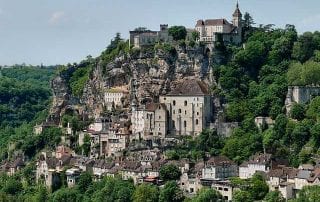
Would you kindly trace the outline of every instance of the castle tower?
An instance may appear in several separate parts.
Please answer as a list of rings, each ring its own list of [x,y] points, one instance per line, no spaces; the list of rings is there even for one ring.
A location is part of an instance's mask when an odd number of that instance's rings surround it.
[[[237,0],[236,8],[233,14],[233,22],[232,20],[233,25],[239,28],[241,28],[242,24],[242,14],[239,8],[239,3]]]

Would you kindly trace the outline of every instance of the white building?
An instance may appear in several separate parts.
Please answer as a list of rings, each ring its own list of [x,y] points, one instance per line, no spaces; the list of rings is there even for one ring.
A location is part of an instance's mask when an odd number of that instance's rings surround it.
[[[148,103],[146,106],[146,111],[145,113],[146,115],[144,119],[145,123],[144,124],[144,139],[160,138],[164,139],[167,132],[167,111],[166,106],[165,104],[155,103]]]
[[[81,173],[81,170],[77,168],[70,168],[72,169],[67,169],[65,173],[66,173],[67,179],[68,188],[69,187],[71,187],[75,186],[78,180]]]
[[[211,157],[206,163],[205,161],[205,166],[202,171],[202,178],[208,180],[224,180],[230,177],[234,177],[238,176],[238,165],[226,157],[222,156],[217,156],[215,157]]]
[[[253,156],[252,156],[249,161],[245,162],[239,166],[239,177],[242,179],[246,179],[250,178],[258,171],[264,172],[266,173],[270,170],[271,166],[271,154],[258,154]]]
[[[145,121],[144,119],[145,115],[145,110],[143,109],[139,109],[133,108],[132,113],[131,119],[132,127],[132,138],[130,139],[134,139],[138,140],[142,138],[144,133]]]
[[[164,103],[166,106],[168,114],[168,131],[169,135],[197,135],[202,132],[203,129],[209,127],[212,120],[213,109],[210,94],[209,96],[208,85],[202,81],[197,80],[193,79],[184,79],[184,80],[176,85],[176,86],[168,95],[160,96],[160,103]]]
[[[124,100],[125,98],[129,93],[126,86],[118,86],[120,87],[115,87],[107,90],[104,95],[104,100],[106,105],[107,105],[109,111],[113,107],[117,108],[118,107],[123,107],[124,105]]]
[[[242,15],[237,2],[237,4],[236,9],[233,14],[233,18],[232,23],[229,22],[225,19],[216,19],[198,20],[196,25],[195,28],[200,34],[200,38],[199,40],[204,42],[211,43],[217,41],[218,41],[218,37],[221,36],[223,41],[228,43],[232,43],[239,44],[242,42]]]

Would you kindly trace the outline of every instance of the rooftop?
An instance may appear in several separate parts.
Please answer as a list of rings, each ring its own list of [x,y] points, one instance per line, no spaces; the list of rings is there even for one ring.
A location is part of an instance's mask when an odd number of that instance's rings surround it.
[[[193,79],[184,79],[184,80],[178,83],[175,87],[168,95],[171,96],[181,95],[186,96],[202,96],[209,95],[208,85],[204,82],[199,80]]]

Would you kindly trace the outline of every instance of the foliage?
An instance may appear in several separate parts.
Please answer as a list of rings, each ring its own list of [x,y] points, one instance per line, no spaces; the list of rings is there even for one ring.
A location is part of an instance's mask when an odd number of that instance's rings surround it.
[[[265,202],[285,202],[285,200],[279,191],[272,191],[268,193],[264,199]]]
[[[133,202],[158,202],[159,196],[159,191],[157,187],[153,185],[146,184],[142,184],[138,186],[137,186],[133,195]]]
[[[167,181],[173,180],[177,180],[179,179],[181,175],[181,171],[180,170],[176,165],[172,164],[167,164],[163,166],[160,169],[159,173],[160,179]]]
[[[86,172],[82,172],[79,178],[79,180],[77,184],[77,186],[80,192],[85,192],[88,188],[93,182],[92,175],[90,173]]]
[[[209,188],[203,188],[201,189],[200,189],[196,196],[190,201],[195,202],[215,202],[223,199],[222,195],[219,192],[213,189]]]
[[[233,195],[233,201],[236,202],[253,202],[254,200],[250,193],[247,191],[236,191]]]
[[[170,27],[168,31],[169,33],[169,35],[171,35],[175,41],[184,40],[185,40],[185,39],[187,35],[187,31],[185,27],[183,26],[174,26]]]
[[[297,200],[296,198],[294,201],[295,202],[309,202],[318,201],[320,197],[320,186],[305,186],[298,194]]]
[[[303,64],[299,63],[293,63],[290,67],[288,73],[288,83],[291,85],[299,85],[297,86],[306,85],[319,85],[320,83],[320,78],[319,80],[320,72],[320,63],[312,61],[307,61],[307,62]]]
[[[184,200],[184,196],[182,190],[179,189],[179,187],[176,182],[172,181],[168,181],[160,191],[159,200],[159,202],[181,202]]]
[[[305,115],[305,110],[304,105],[300,104],[294,104],[291,109],[290,112],[290,114],[291,118],[295,119],[300,120],[304,119]]]

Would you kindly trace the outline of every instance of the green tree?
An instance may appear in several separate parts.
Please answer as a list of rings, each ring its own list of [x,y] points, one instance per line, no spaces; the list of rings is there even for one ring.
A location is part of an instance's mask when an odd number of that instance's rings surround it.
[[[184,40],[185,40],[185,39],[187,35],[187,31],[185,27],[183,26],[174,26],[170,27],[168,31],[169,33],[169,35],[171,35],[175,41]]]
[[[84,154],[84,155],[88,156],[90,152],[91,146],[91,139],[89,135],[87,134],[85,134],[83,141],[82,150]]]
[[[268,193],[264,199],[265,202],[285,202],[285,200],[279,191],[272,191]]]
[[[53,193],[52,197],[52,201],[55,202],[68,202],[72,201],[75,202],[80,201],[81,193],[80,193],[75,189],[66,188],[62,188]]]
[[[305,115],[305,107],[304,105],[295,103],[292,107],[290,111],[290,117],[294,119],[300,120],[304,119]]]
[[[215,190],[214,190],[210,188],[204,188],[200,189],[196,196],[190,201],[195,202],[213,202],[222,201],[223,198],[221,194]]]
[[[319,120],[320,112],[320,96],[318,97],[316,97],[310,101],[312,102],[310,103],[306,112],[307,117],[315,120]]]
[[[200,36],[200,33],[197,31],[193,31],[192,34],[192,40],[195,41],[199,40]]]
[[[159,191],[157,187],[153,185],[146,184],[142,184],[138,186],[137,186],[133,195],[133,202],[158,202],[159,198]]]
[[[160,191],[159,200],[159,202],[180,202],[184,201],[184,197],[185,198],[182,191],[179,187],[175,181],[168,181]]]
[[[163,166],[162,166],[159,171],[160,180],[161,179],[166,181],[177,180],[179,179],[181,175],[181,171],[180,170],[176,165],[172,164],[167,164]]]
[[[87,172],[83,172],[82,174],[81,172],[81,176],[80,174],[78,185],[77,183],[79,191],[83,193],[84,192],[87,190],[90,185],[92,185],[93,181],[92,176],[91,174]]]
[[[236,202],[254,202],[254,200],[250,193],[247,191],[236,191],[235,193],[234,191],[233,197],[233,201]]]
[[[295,202],[314,202],[319,200],[320,196],[320,186],[305,186],[299,193]]]
[[[19,181],[13,178],[9,178],[6,182],[3,188],[2,189],[3,192],[7,194],[14,195],[18,195],[23,189],[22,183]]]
[[[255,174],[250,180],[251,187],[250,185],[249,191],[251,195],[256,200],[262,200],[266,195],[269,191],[269,188],[267,184],[261,175],[257,174]]]

